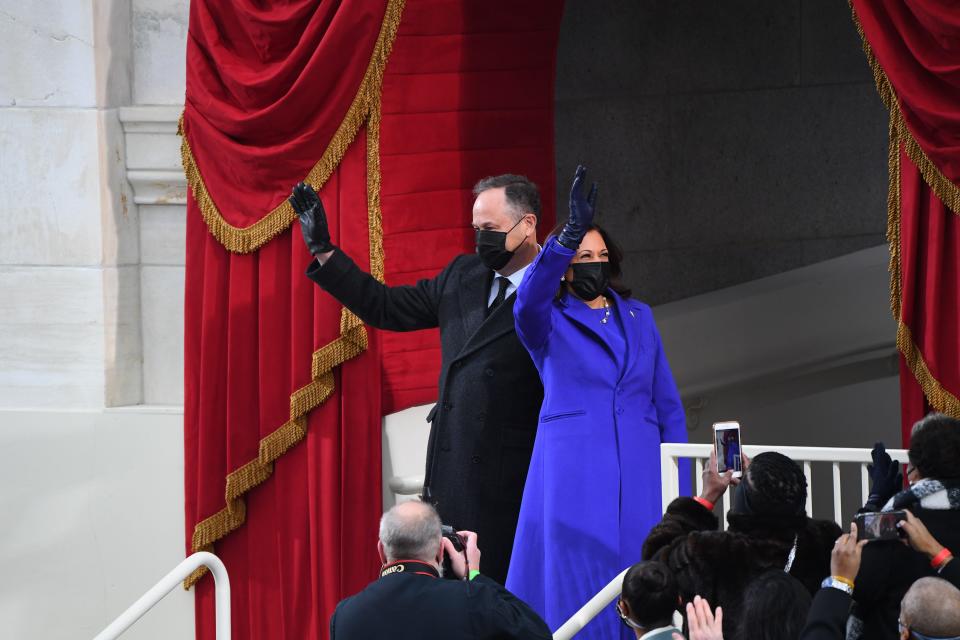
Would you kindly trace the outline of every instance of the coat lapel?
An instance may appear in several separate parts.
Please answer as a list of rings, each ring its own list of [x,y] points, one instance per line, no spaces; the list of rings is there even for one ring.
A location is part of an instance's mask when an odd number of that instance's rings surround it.
[[[469,343],[472,337],[484,322],[486,315],[487,301],[493,273],[478,261],[477,264],[471,268],[461,271],[458,292],[465,339],[464,347]]]
[[[516,297],[516,291],[508,296],[500,306],[494,310],[484,319],[486,312],[486,299],[484,298],[480,307],[481,323],[474,332],[470,334],[466,342],[457,355],[455,359],[460,359],[465,357],[500,337],[515,330],[513,308]]]
[[[600,333],[600,327],[591,323],[586,323],[569,311],[569,305],[580,301],[569,301],[569,294],[561,300],[561,306],[565,317],[572,323],[580,327],[604,347],[616,363],[622,363],[620,374],[621,378],[625,376],[635,359],[635,350],[640,347],[640,324],[637,312],[630,307],[628,302],[609,289],[606,295],[611,299],[612,313],[617,314],[624,333],[625,353],[620,357],[614,353],[608,343]]]
[[[629,302],[611,290],[607,292],[616,303],[614,313],[618,314],[620,323],[624,332],[625,347],[624,362],[621,376],[625,378],[642,347],[642,340],[641,331],[642,323],[638,312],[632,308]]]

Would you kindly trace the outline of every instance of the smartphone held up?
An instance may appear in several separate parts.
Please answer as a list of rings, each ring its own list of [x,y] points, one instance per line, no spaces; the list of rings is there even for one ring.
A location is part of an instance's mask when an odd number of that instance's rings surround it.
[[[896,510],[885,512],[867,512],[856,515],[855,520],[858,531],[858,540],[897,540],[904,537],[904,532],[898,527],[898,523],[907,519],[906,512],[902,510]]]
[[[732,471],[732,477],[739,479],[742,475],[742,464],[740,432],[740,424],[736,421],[715,422],[713,426],[717,465],[717,473],[722,474],[728,471]]]

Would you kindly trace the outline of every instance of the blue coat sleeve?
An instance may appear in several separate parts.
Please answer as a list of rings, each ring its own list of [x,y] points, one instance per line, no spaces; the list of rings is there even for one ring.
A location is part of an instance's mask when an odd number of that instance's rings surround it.
[[[561,245],[552,237],[530,266],[517,290],[517,297],[513,307],[518,338],[529,351],[537,350],[545,345],[552,330],[552,304],[561,280],[575,252]]]

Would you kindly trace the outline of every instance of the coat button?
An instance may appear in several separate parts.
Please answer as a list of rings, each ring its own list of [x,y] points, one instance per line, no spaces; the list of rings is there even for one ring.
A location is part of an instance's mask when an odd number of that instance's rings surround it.
[[[449,402],[444,402],[444,409],[449,410],[453,408],[453,404]]]
[[[492,368],[487,368],[484,370],[484,374],[488,377],[492,377],[494,376],[494,372]]]
[[[477,418],[482,421],[486,419],[487,415],[485,412],[482,411],[477,414]]]
[[[473,464],[479,464],[481,461],[481,457],[477,455],[473,455],[475,456],[472,456],[471,461]]]
[[[616,410],[617,415],[622,415],[623,412],[623,408],[621,407],[617,407]]]

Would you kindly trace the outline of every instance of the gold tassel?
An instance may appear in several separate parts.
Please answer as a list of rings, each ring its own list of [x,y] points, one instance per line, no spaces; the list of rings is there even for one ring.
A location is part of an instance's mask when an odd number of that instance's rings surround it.
[[[401,20],[405,0],[388,0],[383,21],[368,66],[356,95],[338,128],[320,159],[303,180],[319,191],[339,164],[362,126],[368,121],[375,105],[379,108],[383,74]],[[212,235],[230,252],[243,254],[255,251],[285,230],[297,216],[291,205],[285,200],[262,218],[248,227],[235,227],[226,221],[210,195],[192,152],[184,127],[184,119],[181,113],[178,129],[181,139],[181,160],[187,180],[202,216]]]
[[[191,545],[194,552],[202,550],[213,552],[214,543],[242,525],[246,517],[245,493],[267,480],[273,472],[273,463],[305,437],[308,413],[324,402],[334,391],[334,368],[364,352],[369,344],[364,323],[348,309],[341,311],[340,337],[311,354],[311,382],[296,390],[290,395],[290,416],[288,421],[260,441],[258,457],[226,475],[225,507],[197,524],[192,535]],[[371,102],[367,123],[367,194],[370,273],[380,281],[384,282],[384,261],[381,202],[381,179],[379,154],[380,94],[380,82]],[[388,31],[395,35],[404,0],[390,0],[386,17],[396,22]],[[184,588],[189,589],[208,571],[202,566],[184,581]]]
[[[872,71],[879,96],[890,113],[888,159],[889,177],[887,211],[888,215],[887,236],[890,254],[891,311],[898,324],[896,343],[908,368],[912,371],[932,408],[960,420],[960,400],[942,386],[929,369],[918,346],[913,339],[911,330],[902,320],[901,211],[901,147],[920,172],[925,182],[943,203],[954,213],[960,214],[960,188],[943,175],[921,148],[906,125],[894,88],[876,58],[866,38],[851,0],[849,4],[855,26],[861,38],[863,50]]]

